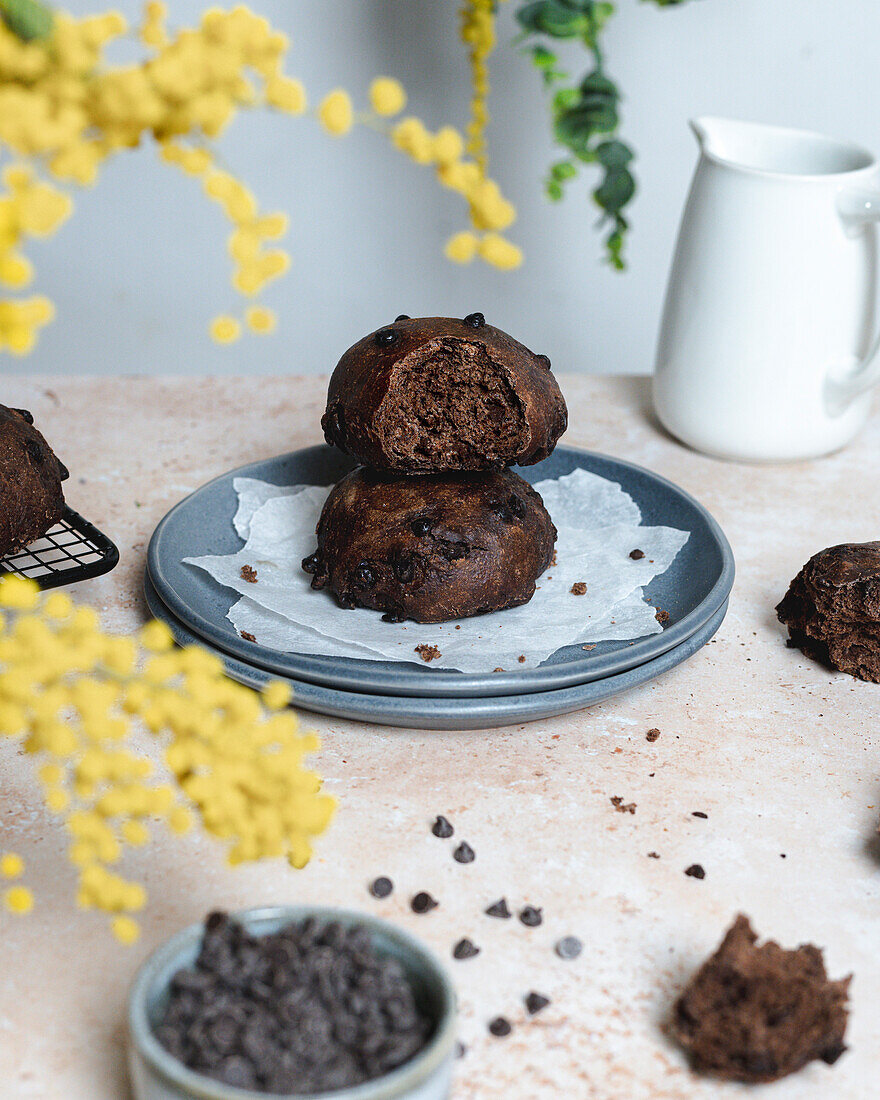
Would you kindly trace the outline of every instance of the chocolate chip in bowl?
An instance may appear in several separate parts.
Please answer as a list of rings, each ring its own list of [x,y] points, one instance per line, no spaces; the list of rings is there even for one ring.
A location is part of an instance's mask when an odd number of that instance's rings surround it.
[[[141,969],[132,988],[129,1005],[130,1070],[135,1100],[161,1100],[196,1097],[200,1100],[227,1100],[245,1095],[311,1096],[328,1092],[342,1100],[354,1089],[359,1100],[446,1096],[455,1046],[454,992],[442,966],[414,937],[386,922],[356,913],[319,907],[253,909],[237,915],[213,914],[204,924],[189,927],[160,948]]]

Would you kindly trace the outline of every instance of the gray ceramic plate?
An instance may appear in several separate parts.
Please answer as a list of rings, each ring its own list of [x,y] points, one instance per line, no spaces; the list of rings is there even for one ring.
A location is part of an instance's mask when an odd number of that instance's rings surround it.
[[[706,644],[720,627],[727,610],[726,600],[713,616],[680,645],[629,671],[571,687],[531,693],[475,698],[397,696],[349,692],[273,674],[218,650],[227,672],[232,678],[259,690],[272,679],[284,679],[292,686],[294,707],[336,717],[417,729],[458,730],[492,728],[542,719],[584,709],[651,680],[686,660]],[[147,576],[145,580],[145,596],[152,615],[168,624],[179,644],[206,644],[205,640],[186,628],[163,603]]]
[[[517,471],[531,483],[565,475],[580,467],[619,483],[639,505],[645,525],[664,525],[690,531],[690,538],[669,569],[650,584],[651,602],[670,613],[663,634],[650,635],[631,644],[625,641],[602,642],[589,652],[576,645],[562,648],[536,669],[484,674],[429,669],[422,663],[370,661],[279,652],[241,639],[225,615],[237,597],[202,571],[182,563],[183,557],[237,552],[242,544],[231,523],[237,505],[232,479],[243,475],[277,484],[332,484],[353,467],[350,459],[335,449],[320,445],[249,465],[215,479],[176,505],[155,529],[148,551],[149,576],[163,602],[190,629],[229,654],[283,676],[351,691],[420,696],[478,697],[554,690],[615,675],[652,659],[682,643],[713,616],[729,596],[734,576],[733,554],[719,525],[696,500],[667,480],[628,462],[561,446],[544,462]]]

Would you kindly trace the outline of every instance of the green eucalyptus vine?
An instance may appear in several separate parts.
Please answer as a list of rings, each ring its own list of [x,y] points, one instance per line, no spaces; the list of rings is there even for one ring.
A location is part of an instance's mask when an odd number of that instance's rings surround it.
[[[581,165],[597,165],[601,171],[601,180],[591,194],[602,213],[601,224],[611,224],[605,240],[608,261],[615,270],[625,269],[623,250],[629,224],[623,212],[634,197],[637,184],[630,168],[635,155],[631,147],[618,137],[620,91],[605,71],[601,34],[615,10],[614,4],[603,0],[529,0],[517,10],[516,18],[523,30],[522,39],[532,42],[528,52],[551,96],[554,139],[568,151],[568,155],[551,166],[544,186],[548,197],[555,201],[562,199],[566,185],[577,176]],[[592,68],[575,86],[568,85],[569,75],[559,67],[559,59],[546,40],[574,39],[581,42],[592,56]],[[646,0],[662,7],[679,5],[687,0]]]

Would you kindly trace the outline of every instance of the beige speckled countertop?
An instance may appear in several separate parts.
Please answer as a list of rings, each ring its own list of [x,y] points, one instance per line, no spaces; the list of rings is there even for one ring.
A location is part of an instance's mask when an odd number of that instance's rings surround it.
[[[379,728],[307,715],[324,739],[318,766],[342,801],[339,815],[306,871],[296,872],[279,863],[230,870],[213,841],[162,836],[126,864],[151,891],[142,940],[132,949],[117,945],[98,914],[76,911],[63,833],[42,807],[29,759],[0,743],[0,846],[21,852],[39,905],[28,919],[0,914],[0,1096],[5,1100],[107,1100],[126,1096],[123,1016],[127,986],[142,958],[165,937],[213,907],[308,901],[346,905],[392,918],[415,931],[448,958],[453,942],[467,934],[484,949],[478,959],[448,963],[460,993],[465,1056],[457,1066],[456,1100],[583,1098],[642,1100],[744,1096],[746,1090],[696,1079],[662,1027],[683,979],[716,943],[738,909],[748,912],[759,932],[788,945],[810,940],[824,946],[832,976],[854,971],[849,1051],[833,1069],[817,1063],[777,1085],[748,1091],[753,1098],[869,1100],[880,1093],[880,850],[875,833],[880,810],[880,687],[827,672],[786,647],[772,608],[808,555],[833,542],[878,538],[879,419],[846,452],[814,463],[746,468],[697,456],[666,437],[648,417],[646,379],[562,377],[572,421],[565,441],[631,459],[678,482],[712,510],[732,542],[739,570],[729,614],[716,639],[682,667],[643,687],[579,714],[491,732],[445,734]],[[123,558],[114,574],[80,586],[78,597],[96,605],[115,629],[130,631],[144,619],[141,583],[146,542],[156,522],[182,495],[234,466],[318,441],[325,380],[318,378],[192,380],[5,378],[2,402],[29,408],[72,472],[68,500],[116,540]],[[535,930],[481,916],[483,907],[500,896],[544,907],[545,923]],[[477,851],[476,863],[460,867],[427,827],[442,811]],[[587,945],[577,962],[558,961],[551,944],[571,932]],[[526,1023],[521,998],[532,988],[553,997],[552,1007]],[[406,900],[419,889],[431,890],[442,906],[425,917],[410,913]],[[378,873],[392,876],[397,890],[385,903],[369,898],[365,884]],[[503,1041],[488,1036],[485,1023],[499,1012],[511,1016],[515,1032]],[[635,815],[614,813],[613,795],[638,803]],[[682,874],[695,861],[707,869],[703,882]],[[650,745],[644,731],[656,725],[663,735]]]

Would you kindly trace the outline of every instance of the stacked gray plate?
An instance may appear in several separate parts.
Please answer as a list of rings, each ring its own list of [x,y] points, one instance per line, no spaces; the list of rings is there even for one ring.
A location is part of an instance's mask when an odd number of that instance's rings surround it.
[[[668,570],[651,582],[651,600],[670,614],[664,632],[635,641],[602,642],[587,652],[579,645],[561,648],[536,669],[487,674],[466,674],[405,662],[374,661],[281,652],[243,640],[225,615],[237,596],[201,571],[183,563],[183,557],[237,552],[243,544],[231,525],[237,502],[232,479],[247,476],[279,485],[334,483],[353,467],[350,459],[333,449],[321,445],[245,466],[216,478],[176,505],[159,524],[150,542],[145,590],[152,614],[167,622],[183,645],[198,640],[221,655],[231,676],[255,687],[278,677],[291,682],[297,706],[335,716],[410,727],[445,729],[481,728],[523,722],[580,709],[654,678],[691,656],[709,640],[723,619],[734,577],[733,555],[719,526],[698,502],[667,480],[625,461],[561,446],[543,463],[517,471],[530,482],[559,477],[581,468],[621,484],[640,507],[643,523],[688,530],[690,537]]]

